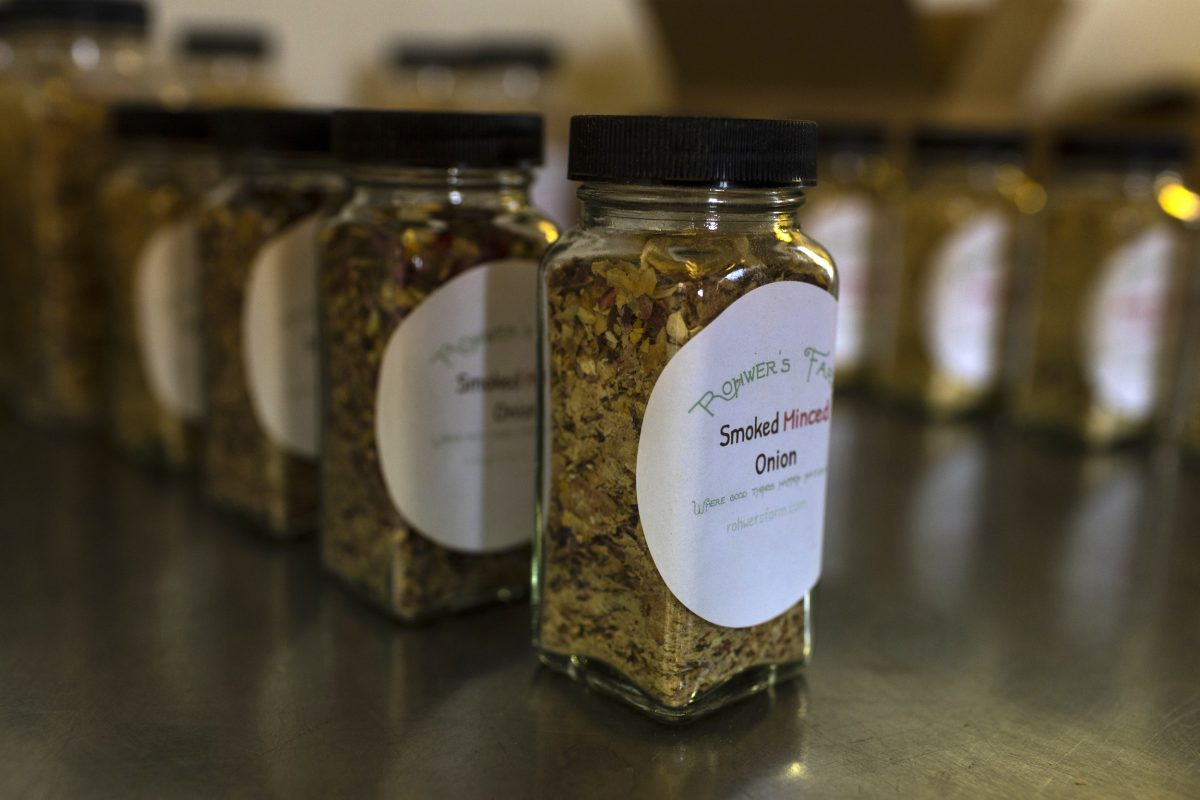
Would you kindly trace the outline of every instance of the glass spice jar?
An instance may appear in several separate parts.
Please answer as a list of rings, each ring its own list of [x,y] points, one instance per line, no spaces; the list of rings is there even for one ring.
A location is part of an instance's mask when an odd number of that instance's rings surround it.
[[[542,123],[536,115],[349,111],[335,114],[337,150],[353,181],[354,196],[324,230],[321,287],[324,410],[322,462],[322,556],[325,568],[373,604],[402,620],[411,621],[526,594],[528,588],[530,548],[534,525],[536,276],[538,259],[559,232],[528,200],[532,169],[541,159]]]
[[[226,153],[228,176],[209,196],[199,218],[203,328],[205,431],[203,466],[206,490],[213,502],[256,520],[267,533],[283,538],[313,529],[318,513],[318,360],[316,341],[317,234],[323,217],[344,199],[344,184],[332,160],[329,111],[246,109],[223,109],[212,117],[219,147]]]
[[[120,449],[144,462],[179,469],[193,467],[198,461],[203,405],[199,316],[200,292],[195,219],[203,197],[218,181],[220,174],[208,113],[197,109],[172,109],[152,104],[116,105],[110,119],[121,154],[118,165],[101,188],[102,221],[107,240],[109,299],[112,314],[108,383],[108,417],[111,436]]]
[[[430,111],[446,111],[462,108],[464,74],[473,67],[474,55],[466,44],[431,40],[414,40],[395,43],[384,62],[364,75],[356,94],[362,105],[373,108]]]
[[[107,109],[114,101],[143,97],[152,91],[145,40],[149,21],[145,4],[128,0],[14,0],[9,7],[14,26],[18,26],[26,63],[16,115],[25,131],[20,143],[21,174],[14,181],[24,206],[14,224],[23,230],[22,255],[11,265],[19,297],[16,324],[22,332],[18,368],[19,402],[25,415],[40,421],[81,425],[99,421],[103,404],[107,325],[98,204],[99,184],[112,163],[113,153],[107,134]]]
[[[885,207],[888,197],[897,184],[896,175],[884,152],[887,139],[884,126],[866,124],[833,126],[822,124],[818,162],[821,186],[807,198],[799,220],[803,229],[826,246],[836,259],[839,281],[835,372],[839,391],[859,386],[866,372],[873,276],[880,272],[879,261],[888,251]]]
[[[20,123],[20,74],[26,60],[7,6],[0,6],[0,188],[0,229],[0,404],[10,403],[15,389],[21,329],[16,325],[18,311],[17,286],[11,262],[20,258],[17,246],[23,236],[19,224],[26,199],[18,189],[22,169],[23,127]]]
[[[1053,144],[1055,173],[1041,227],[1027,343],[1017,387],[1014,415],[1022,425],[1068,437],[1098,447],[1149,436],[1166,412],[1167,372],[1178,350],[1181,299],[1187,294],[1183,226],[1167,212],[1174,191],[1182,188],[1180,176],[1191,149],[1186,137],[1166,134],[1076,129],[1059,132]]]
[[[1000,400],[1005,371],[1008,299],[1022,242],[1025,216],[1040,209],[1045,191],[1024,170],[1029,137],[1018,132],[924,127],[913,138],[912,179],[899,216],[900,257],[897,270],[879,294],[883,333],[872,355],[878,388],[893,399],[939,417],[955,416],[979,410]]]
[[[219,26],[193,26],[184,30],[179,38],[172,67],[183,96],[188,102],[212,106],[247,105],[280,105],[287,101],[287,95],[271,74],[271,43],[264,31],[251,27],[223,25]]]
[[[829,254],[795,226],[805,187],[815,184],[816,126],[811,122],[690,118],[583,116],[571,120],[570,176],[583,182],[581,221],[546,254],[542,268],[539,377],[542,390],[540,488],[534,583],[535,643],[543,663],[614,695],[661,720],[686,720],[798,674],[810,655],[810,592],[820,567],[833,374],[837,279]]]

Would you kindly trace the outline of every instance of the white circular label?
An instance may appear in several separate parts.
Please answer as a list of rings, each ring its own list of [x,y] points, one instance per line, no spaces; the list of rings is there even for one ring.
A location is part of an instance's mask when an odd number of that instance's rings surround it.
[[[856,365],[862,361],[868,291],[870,246],[873,229],[873,212],[870,202],[865,197],[844,195],[819,203],[802,221],[802,227],[818,241],[833,257],[837,266],[838,282],[837,352],[836,361],[840,364]]]
[[[1167,223],[1151,227],[1114,252],[1100,268],[1100,278],[1081,321],[1085,372],[1099,403],[1121,413],[1137,417],[1150,414],[1157,399],[1157,376],[1162,351],[1165,314],[1176,241]]]
[[[149,386],[157,402],[174,415],[187,419],[199,418],[203,410],[200,322],[199,272],[196,256],[196,229],[190,221],[164,224],[149,239],[139,255],[134,278],[134,322],[142,366]]]
[[[269,437],[282,447],[302,457],[315,458],[318,451],[319,402],[317,338],[317,236],[321,221],[319,214],[312,214],[294,223],[261,247],[250,268],[243,308],[243,356],[250,397],[258,420]]]
[[[936,250],[928,277],[925,311],[925,340],[931,359],[938,369],[972,387],[984,387],[994,379],[998,368],[999,336],[1010,224],[999,211],[990,211],[981,214],[968,224],[948,235]]]
[[[666,366],[652,390],[643,421],[637,456],[636,490],[642,529],[655,565],[672,593],[691,611],[717,625],[742,628],[767,621],[790,609],[814,587],[820,572],[833,379],[837,302],[830,294],[812,285],[787,281],[760,287],[738,299],[678,351]]]
[[[496,552],[530,542],[534,525],[537,263],[527,259],[507,259],[473,267],[431,293],[393,332],[382,358],[376,404],[377,447],[384,480],[396,508],[419,532],[448,549],[470,553]]]

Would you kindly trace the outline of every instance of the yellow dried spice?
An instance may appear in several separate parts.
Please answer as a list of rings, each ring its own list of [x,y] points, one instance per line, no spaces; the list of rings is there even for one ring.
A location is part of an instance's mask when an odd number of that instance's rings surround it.
[[[322,558],[326,568],[369,602],[402,619],[411,621],[524,594],[529,584],[529,547],[488,554],[460,553],[437,544],[408,522],[396,507],[385,484],[376,437],[376,404],[382,358],[393,332],[431,293],[462,273],[481,264],[512,258],[538,259],[557,232],[532,212],[503,212],[492,209],[430,204],[398,210],[358,208],[331,221],[322,233],[321,305],[325,421],[322,446]]]
[[[318,507],[318,479],[316,462],[286,449],[264,430],[254,409],[244,357],[243,315],[251,266],[260,248],[289,225],[306,216],[336,208],[345,193],[340,181],[319,173],[282,173],[270,176],[250,178],[235,176],[219,187],[199,216],[198,231],[201,265],[205,403],[206,424],[203,461],[207,493],[218,504],[252,517],[274,535],[285,536],[311,529],[316,523]]]
[[[709,691],[758,667],[798,668],[808,658],[807,608],[804,600],[771,621],[745,628],[728,628],[708,622],[685,607],[666,586],[648,549],[638,511],[635,474],[642,421],[653,387],[672,356],[739,298],[758,287],[781,281],[802,281],[836,294],[832,266],[821,248],[792,228],[783,236],[770,232],[733,236],[700,230],[587,242],[589,233],[569,233],[560,257],[551,252],[544,265],[544,389],[547,393],[545,488],[536,559],[535,636],[544,663],[569,672],[586,662],[588,675],[613,672],[615,681],[669,709],[683,709]],[[571,257],[578,251],[604,251],[603,257]]]
[[[108,382],[108,414],[110,431],[116,443],[127,453],[144,460],[180,468],[194,466],[199,456],[202,423],[199,417],[188,418],[164,406],[151,388],[138,331],[138,287],[144,251],[154,236],[168,228],[193,225],[202,194],[214,185],[220,175],[214,158],[202,156],[182,156],[176,153],[169,163],[148,167],[133,161],[113,172],[102,189],[101,202],[107,235],[107,270],[112,316]]]

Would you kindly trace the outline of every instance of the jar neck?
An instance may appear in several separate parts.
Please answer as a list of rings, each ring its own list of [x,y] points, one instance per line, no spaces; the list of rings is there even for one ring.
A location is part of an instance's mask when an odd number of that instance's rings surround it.
[[[577,194],[581,202],[580,227],[584,229],[600,227],[619,230],[668,232],[701,229],[730,232],[768,231],[780,226],[793,227],[795,215],[804,203],[804,191],[798,187],[712,187],[624,184],[620,183],[585,182]]]
[[[1058,184],[1100,193],[1122,194],[1133,197],[1150,197],[1154,195],[1157,186],[1164,181],[1179,180],[1179,171],[1159,164],[1145,163],[1082,163],[1062,166],[1056,181]]]
[[[14,43],[23,57],[36,67],[55,67],[64,64],[79,72],[93,72],[107,69],[119,72],[135,72],[143,68],[148,50],[144,33],[135,28],[81,25],[65,26],[34,26],[21,30],[14,38]]]
[[[499,208],[516,208],[528,205],[532,173],[525,169],[421,168],[369,165],[354,165],[348,168],[348,176],[355,187],[356,194],[373,205],[403,205],[420,204]]]

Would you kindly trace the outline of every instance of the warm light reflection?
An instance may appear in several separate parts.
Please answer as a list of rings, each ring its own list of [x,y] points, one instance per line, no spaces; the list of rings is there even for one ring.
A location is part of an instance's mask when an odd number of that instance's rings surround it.
[[[1160,206],[1166,213],[1180,220],[1187,222],[1194,222],[1200,219],[1200,195],[1190,190],[1177,180],[1172,179],[1162,183],[1157,190],[1157,199]]]
[[[806,776],[806,766],[802,763],[797,761],[790,764],[787,770],[787,773],[790,778],[800,778]]]
[[[537,223],[538,229],[544,236],[548,244],[552,244],[558,239],[560,234],[555,226],[551,223],[547,221],[541,221]]]
[[[776,238],[783,242],[790,243],[794,240],[790,224],[781,221],[777,221],[774,226],[774,234]]]

